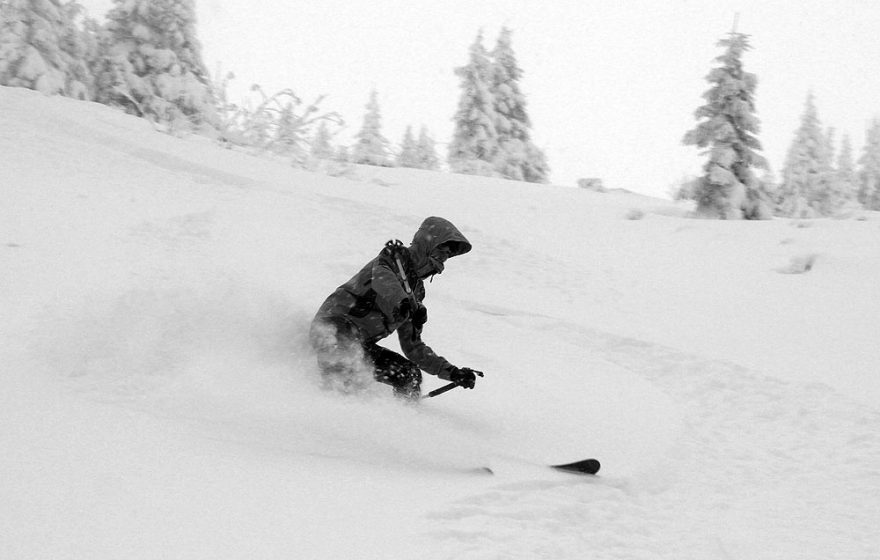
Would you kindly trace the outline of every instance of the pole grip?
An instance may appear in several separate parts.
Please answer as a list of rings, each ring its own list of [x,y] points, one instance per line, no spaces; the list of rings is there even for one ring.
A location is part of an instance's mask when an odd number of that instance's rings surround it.
[[[459,386],[456,382],[450,382],[450,383],[434,390],[430,392],[421,398],[429,398],[434,397],[449,391]],[[476,370],[472,370],[476,375],[480,377],[484,377],[484,373]]]

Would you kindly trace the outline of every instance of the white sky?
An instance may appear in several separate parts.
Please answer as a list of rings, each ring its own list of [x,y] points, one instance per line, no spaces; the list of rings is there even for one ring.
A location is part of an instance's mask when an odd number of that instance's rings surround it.
[[[632,0],[605,1],[451,0],[318,0],[299,2],[253,2],[249,0],[197,0],[199,34],[207,67],[236,73],[235,100],[254,82],[271,92],[290,87],[307,101],[327,93],[321,108],[340,112],[348,124],[342,142],[360,128],[371,87],[378,90],[384,134],[397,147],[408,124],[429,127],[443,159],[461,89],[452,69],[468,62],[468,49],[480,28],[484,29],[484,45],[491,50],[502,24],[513,29],[513,46],[524,75],[521,85],[527,96],[535,141],[547,153],[554,183],[572,184],[580,177],[601,177],[607,186],[661,195],[686,173],[698,173],[703,160],[694,148],[680,146],[681,136],[696,124],[693,115],[709,85],[704,79],[721,51],[715,43],[731,30],[735,12],[740,12],[738,31],[750,34],[753,48],[744,58],[746,70],[758,74],[757,106],[765,154],[778,176],[791,138],[799,123],[808,90],[814,91],[821,124],[837,128],[837,146],[843,133],[849,134],[858,158],[869,119],[880,115],[880,3],[875,0],[787,0],[742,1]],[[112,4],[110,0],[80,0],[99,21]]]

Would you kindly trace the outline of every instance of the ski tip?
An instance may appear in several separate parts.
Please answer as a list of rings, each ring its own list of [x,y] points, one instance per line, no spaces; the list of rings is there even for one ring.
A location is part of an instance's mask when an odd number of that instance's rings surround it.
[[[462,469],[460,472],[471,475],[495,475],[494,471],[489,467],[485,466],[481,466],[479,467],[470,467]]]
[[[600,470],[601,466],[600,462],[595,459],[592,458],[570,463],[555,465],[551,465],[551,467],[558,470],[580,474],[594,475]]]

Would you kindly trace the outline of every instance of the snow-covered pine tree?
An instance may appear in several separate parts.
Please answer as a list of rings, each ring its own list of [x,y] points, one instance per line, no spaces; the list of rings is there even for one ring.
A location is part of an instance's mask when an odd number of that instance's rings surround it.
[[[86,9],[74,0],[69,0],[64,6],[69,16],[68,20],[71,24],[67,32],[64,43],[72,54],[74,61],[68,72],[69,77],[73,80],[73,96],[82,99],[93,100],[96,95],[96,84],[95,73],[99,65],[101,25],[94,19],[88,16]]]
[[[835,184],[838,197],[838,205],[837,212],[846,207],[855,205],[857,196],[858,186],[858,179],[853,158],[852,149],[852,145],[848,134],[844,134],[841,143],[841,149],[837,158],[837,167],[835,171]]]
[[[351,163],[351,158],[350,151],[348,147],[343,145],[337,147],[334,153],[333,158],[334,161],[340,163]]]
[[[526,145],[526,154],[523,166],[523,180],[527,182],[538,183],[546,183],[549,177],[550,169],[544,152],[537,147],[532,141]]]
[[[866,141],[863,148],[863,152],[858,161],[860,166],[858,199],[867,210],[880,210],[880,118],[874,118],[866,133]]]
[[[74,0],[63,3],[59,0],[5,0],[0,3],[0,85],[30,88],[48,94],[60,94],[81,99],[90,99],[93,80],[87,62],[89,48],[84,31],[77,25],[76,20],[82,12],[81,6]]]
[[[99,77],[99,100],[108,104],[120,106],[131,112],[163,122],[173,123],[182,116],[196,123],[215,121],[215,105],[208,75],[201,56],[201,46],[196,36],[196,16],[194,0],[113,0],[114,6],[108,13],[106,27],[108,34],[104,47],[104,59]]]
[[[430,135],[426,127],[422,125],[420,132],[416,148],[420,168],[428,170],[437,170],[439,167],[439,159],[436,150],[435,141]]]
[[[809,217],[822,212],[822,201],[829,189],[829,184],[832,178],[829,166],[828,145],[827,136],[823,134],[815,103],[814,95],[810,92],[807,98],[800,125],[789,148],[782,174],[782,182],[777,192],[777,212],[783,216],[800,218]]]
[[[526,99],[520,88],[519,82],[523,73],[517,63],[511,40],[512,32],[509,28],[503,27],[491,55],[493,59],[490,90],[494,101],[495,128],[498,138],[499,149],[493,164],[497,173],[504,178],[534,182],[546,182],[549,171],[544,154],[531,141],[531,122],[526,109]]]
[[[326,120],[322,120],[317,128],[311,143],[311,155],[319,159],[331,159],[334,154],[334,150],[330,142],[331,136]]]
[[[768,198],[768,199],[772,201],[776,199],[776,192],[779,187],[777,179],[775,174],[768,162],[767,166],[763,171],[760,178],[761,188]]]
[[[714,60],[721,64],[712,70],[705,79],[713,86],[703,94],[706,104],[696,110],[695,117],[699,122],[696,128],[686,133],[683,139],[684,144],[707,149],[704,153],[709,156],[695,193],[698,213],[707,217],[761,219],[770,217],[770,209],[759,180],[755,177],[752,168],[766,168],[766,160],[756,152],[762,148],[756,136],[760,128],[755,112],[754,96],[757,84],[756,75],[743,70],[742,56],[750,47],[747,35],[733,31],[717,44],[726,51]]]
[[[454,119],[454,134],[448,150],[448,161],[452,172],[488,176],[494,175],[493,163],[498,153],[498,134],[495,127],[494,100],[491,91],[492,65],[483,43],[482,30],[470,48],[469,63],[454,70],[461,80],[462,92]]]
[[[418,146],[414,137],[411,126],[407,126],[404,136],[401,142],[401,148],[396,158],[396,163],[398,167],[416,168],[420,168],[420,163],[418,157]]]
[[[377,93],[375,89],[371,91],[369,100],[366,106],[366,111],[361,129],[356,135],[356,141],[352,151],[352,163],[380,166],[391,166],[391,161],[389,157],[389,141],[381,134],[381,117]]]
[[[834,165],[834,157],[835,153],[834,138],[835,131],[833,127],[828,127],[823,137],[823,145],[821,153],[820,168],[821,181],[811,198],[810,204],[817,214],[823,216],[833,216],[842,205],[842,201],[837,183],[837,177]]]

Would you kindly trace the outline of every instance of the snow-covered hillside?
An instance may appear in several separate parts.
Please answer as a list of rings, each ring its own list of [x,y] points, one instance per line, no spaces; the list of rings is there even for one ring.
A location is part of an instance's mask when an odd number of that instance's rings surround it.
[[[0,87],[0,558],[29,559],[409,559],[605,558],[870,559],[880,558],[880,352],[880,219],[752,222],[692,221],[674,204],[627,193],[604,193],[400,169],[359,168],[351,178],[333,178],[217,147],[200,137],[177,139],[157,132],[146,122],[97,105]],[[456,390],[412,407],[395,402],[382,387],[357,399],[321,392],[304,338],[309,319],[325,296],[359,269],[391,237],[408,241],[424,216],[448,217],[475,245],[427,286],[430,318],[423,338],[453,363],[486,371],[474,391]],[[604,470],[595,478],[562,474],[541,465],[589,457],[601,458]],[[492,466],[495,476],[472,472],[478,466]]]

